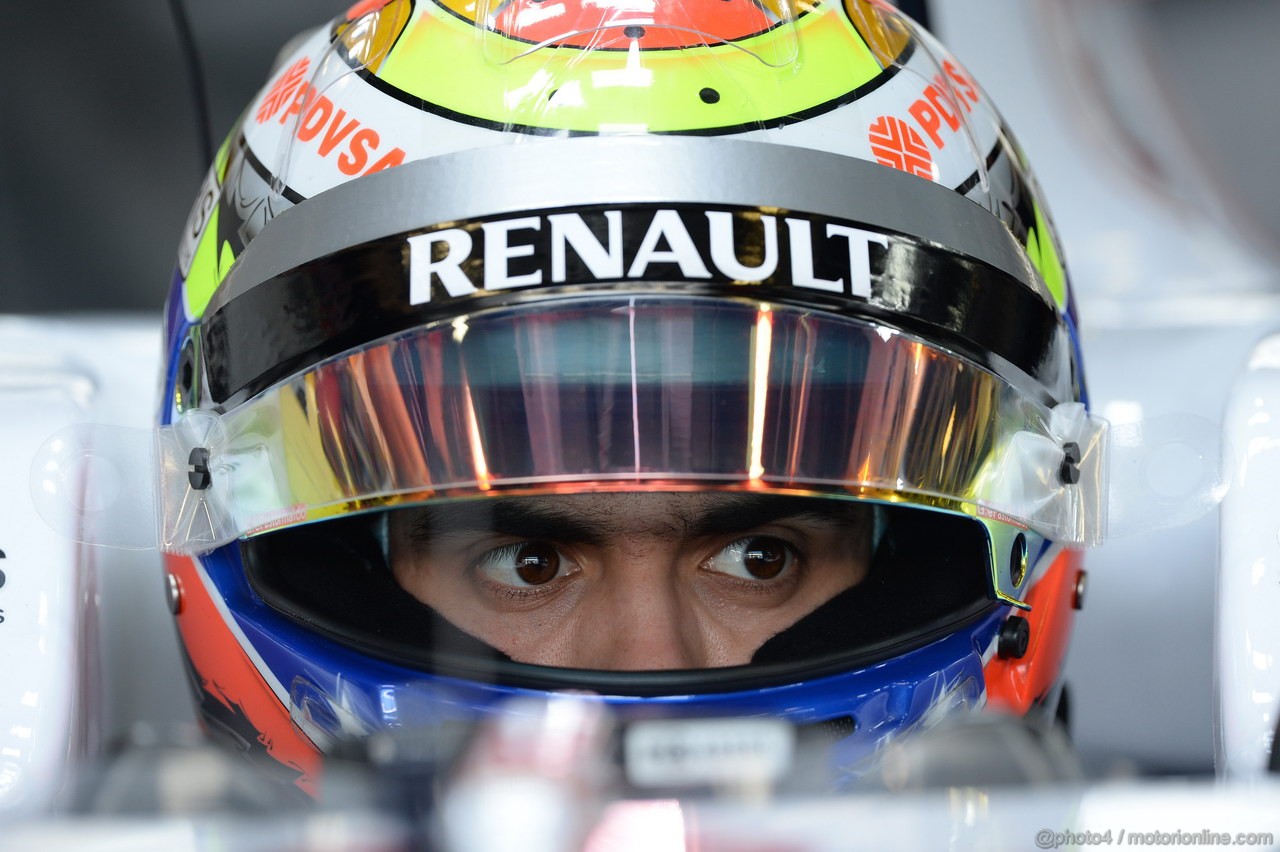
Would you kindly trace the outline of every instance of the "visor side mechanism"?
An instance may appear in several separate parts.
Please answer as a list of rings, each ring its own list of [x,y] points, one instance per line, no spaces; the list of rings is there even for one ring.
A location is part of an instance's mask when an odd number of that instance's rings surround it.
[[[199,491],[207,490],[210,486],[212,481],[211,474],[209,467],[210,454],[208,449],[203,447],[196,447],[191,450],[188,460],[188,481],[192,489]]]
[[[174,380],[173,399],[174,409],[180,414],[190,411],[198,406],[202,388],[201,373],[202,368],[199,338],[199,325],[192,327],[181,348],[177,370]]]
[[[1027,619],[1017,615],[1012,615],[1001,626],[999,635],[997,653],[1001,659],[1020,659],[1025,656],[1028,650],[1030,641],[1030,626]]]
[[[165,584],[165,596],[170,612],[175,616],[181,614],[183,609],[183,594],[180,580],[175,573],[167,572]]]
[[[1025,534],[1019,532],[1015,538],[1010,554],[1010,579],[1014,587],[1021,587],[1026,575],[1027,566],[1028,548]]]
[[[1079,483],[1081,476],[1079,465],[1082,459],[1081,449],[1078,443],[1072,441],[1064,444],[1063,449],[1064,456],[1058,471],[1059,480],[1065,485],[1073,485]]]

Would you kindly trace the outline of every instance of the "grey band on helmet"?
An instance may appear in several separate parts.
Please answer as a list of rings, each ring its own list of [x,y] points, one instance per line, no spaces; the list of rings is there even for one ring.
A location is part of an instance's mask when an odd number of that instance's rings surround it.
[[[1051,306],[1053,300],[1016,239],[991,212],[946,187],[867,161],[825,152],[738,140],[664,137],[588,137],[571,139],[543,140],[458,152],[407,164],[332,188],[281,213],[248,246],[212,298],[206,312],[211,313],[258,284],[313,259],[382,238],[454,221],[562,205],[684,203],[784,208],[864,223],[933,243],[985,263],[1014,277]]]

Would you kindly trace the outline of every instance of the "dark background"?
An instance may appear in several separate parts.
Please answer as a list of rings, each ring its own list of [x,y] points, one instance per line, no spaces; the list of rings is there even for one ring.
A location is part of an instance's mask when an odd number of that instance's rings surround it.
[[[192,88],[168,0],[61,3],[10,3],[4,4],[10,37],[0,54],[0,237],[0,312],[90,311],[104,309],[158,311],[168,291],[179,234],[208,165],[201,152]],[[204,66],[215,148],[265,80],[278,50],[295,34],[326,22],[351,4],[345,0],[217,0],[213,2],[184,2]]]

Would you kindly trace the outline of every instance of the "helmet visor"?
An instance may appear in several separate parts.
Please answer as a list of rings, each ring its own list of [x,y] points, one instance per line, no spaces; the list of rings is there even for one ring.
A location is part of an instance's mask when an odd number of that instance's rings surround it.
[[[1090,418],[1077,403],[1051,407],[1024,394],[992,371],[888,326],[797,308],[747,300],[612,293],[488,309],[438,322],[332,359],[217,417],[199,411],[174,426],[165,443],[164,545],[171,550],[200,550],[241,536],[341,514],[444,498],[608,490],[628,491],[743,490],[903,502],[997,520],[1068,542],[1085,543],[1101,537],[1104,423]],[[189,462],[193,446],[208,451],[208,487],[192,491]]]

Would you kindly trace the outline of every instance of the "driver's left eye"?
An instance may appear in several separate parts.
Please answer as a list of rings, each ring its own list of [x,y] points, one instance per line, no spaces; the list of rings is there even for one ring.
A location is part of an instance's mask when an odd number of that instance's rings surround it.
[[[774,536],[760,535],[736,540],[720,551],[706,563],[708,568],[726,574],[744,579],[770,581],[780,578],[793,568],[797,560],[796,552],[792,546],[782,539]]]
[[[521,587],[534,587],[544,585],[563,575],[568,567],[559,550],[549,542],[529,541],[501,547],[486,553],[477,564],[477,569],[489,579],[500,584]]]
[[[516,553],[514,559],[516,575],[528,585],[542,585],[552,580],[559,573],[560,563],[560,556],[554,547],[542,542],[533,542],[523,545]]]

